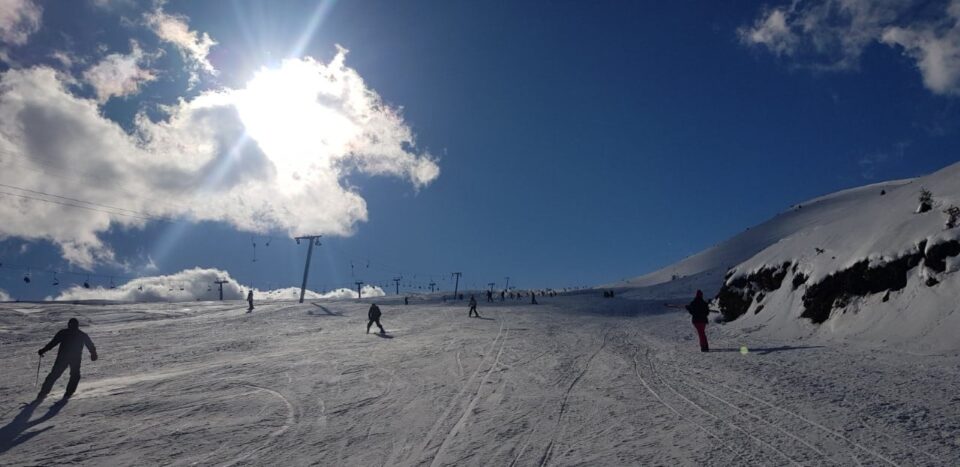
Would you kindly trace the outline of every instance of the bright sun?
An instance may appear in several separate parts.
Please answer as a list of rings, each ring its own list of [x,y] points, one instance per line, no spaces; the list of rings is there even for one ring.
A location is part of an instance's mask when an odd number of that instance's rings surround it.
[[[360,128],[349,119],[342,109],[346,104],[342,100],[342,82],[321,75],[323,65],[311,60],[285,60],[279,69],[262,69],[258,71],[244,89],[238,91],[236,103],[239,115],[250,137],[255,140],[266,155],[275,165],[282,182],[291,182],[293,178],[308,175],[314,166],[325,170],[332,158],[348,152],[348,143],[358,135]]]

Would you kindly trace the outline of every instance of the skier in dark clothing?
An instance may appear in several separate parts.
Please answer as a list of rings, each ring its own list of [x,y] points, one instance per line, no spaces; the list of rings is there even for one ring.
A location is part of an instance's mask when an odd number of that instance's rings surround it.
[[[248,305],[249,303],[248,309],[248,313],[252,311],[254,309],[253,300],[253,290],[251,289],[248,293],[247,297]]]
[[[501,302],[505,301],[505,291],[501,291],[500,298],[501,298]]]
[[[469,303],[469,307],[468,316],[472,318],[475,314],[477,318],[481,317],[477,311],[476,306],[477,308],[477,303],[474,296],[472,295],[471,295]]]
[[[369,333],[370,328],[375,322],[380,330],[380,334],[384,334],[386,333],[380,322],[381,312],[379,308],[376,304],[371,304],[369,309],[368,314],[369,321],[367,327],[367,333]]]
[[[531,299],[532,297],[531,304],[535,305],[539,303],[537,302],[536,297],[536,293],[531,293]]]
[[[493,302],[493,294],[492,290],[489,290],[486,292],[487,302]]]
[[[702,352],[709,352],[709,348],[707,338],[705,332],[705,328],[708,322],[708,316],[710,311],[707,302],[703,299],[703,294],[701,290],[697,290],[695,298],[687,305],[682,307],[692,315],[692,323],[697,330],[700,346]],[[667,304],[667,307],[680,308],[680,306]]]
[[[404,298],[404,304],[407,305],[409,304],[409,299],[406,295]]]
[[[37,400],[43,400],[51,390],[53,385],[68,367],[70,368],[70,377],[63,398],[68,400],[76,390],[81,376],[80,370],[82,358],[82,353],[84,346],[89,350],[91,361],[96,361],[98,357],[95,346],[87,334],[79,330],[79,321],[72,317],[68,322],[67,329],[60,330],[48,344],[39,350],[38,354],[42,357],[46,352],[59,345],[57,357],[53,367],[44,382],[37,396]]]

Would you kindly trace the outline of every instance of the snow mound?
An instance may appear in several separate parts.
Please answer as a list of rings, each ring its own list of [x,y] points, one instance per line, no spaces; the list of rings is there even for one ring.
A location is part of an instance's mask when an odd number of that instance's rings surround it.
[[[960,343],[953,338],[953,330],[960,329],[960,314],[953,313],[960,301],[960,249],[960,226],[949,227],[948,207],[960,205],[960,164],[955,164],[921,178],[880,183],[838,192],[799,204],[769,220],[715,246],[658,271],[613,285],[628,288],[626,295],[641,298],[666,298],[689,297],[696,288],[717,296],[714,302],[733,328],[785,338],[823,337],[858,340],[878,345],[902,345],[917,352],[934,352],[960,349]],[[933,195],[927,210],[921,208],[921,193],[926,190]]]

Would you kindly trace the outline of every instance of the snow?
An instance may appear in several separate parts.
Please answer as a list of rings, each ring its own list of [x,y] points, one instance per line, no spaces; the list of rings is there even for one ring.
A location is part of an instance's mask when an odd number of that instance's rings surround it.
[[[280,465],[780,465],[793,464],[950,465],[960,456],[960,403],[955,391],[960,378],[957,356],[927,356],[835,343],[817,334],[789,344],[748,334],[728,326],[708,326],[713,353],[699,353],[688,315],[663,307],[663,301],[601,297],[597,292],[537,298],[541,305],[514,302],[480,303],[481,320],[468,318],[465,302],[444,302],[436,295],[420,296],[404,307],[401,297],[377,297],[389,338],[364,333],[369,300],[326,300],[314,302],[263,302],[249,315],[243,301],[128,304],[0,304],[0,465],[64,464],[105,465],[157,464]],[[100,360],[83,362],[83,379],[75,396],[66,405],[57,403],[68,376],[64,375],[40,407],[22,405],[35,395],[36,350],[73,316],[97,344]],[[41,379],[53,360],[45,357]]]
[[[865,260],[872,266],[878,266],[917,251],[920,244],[926,241],[926,250],[938,243],[960,239],[960,228],[946,229],[944,209],[951,205],[960,205],[960,163],[923,177],[875,184],[843,191],[801,203],[767,221],[702,252],[661,270],[633,279],[606,286],[624,288],[624,296],[641,299],[689,299],[697,288],[711,296],[720,290],[727,270],[732,270],[730,280],[788,262],[808,277],[806,284],[794,291],[790,285],[794,272],[789,273],[780,289],[765,295],[762,311],[755,313],[757,306],[726,326],[746,334],[753,334],[786,342],[816,336],[840,343],[852,343],[873,348],[893,348],[921,354],[960,352],[960,341],[953,336],[960,327],[960,313],[955,313],[960,302],[960,277],[956,274],[958,258],[947,258],[947,271],[939,274],[921,265],[909,270],[907,287],[890,293],[889,301],[882,302],[882,293],[853,299],[845,306],[834,310],[827,322],[817,325],[800,316],[805,308],[801,298],[809,286]],[[916,213],[921,187],[933,192],[934,209],[922,214]],[[936,277],[940,283],[932,287],[925,285],[927,277]]]

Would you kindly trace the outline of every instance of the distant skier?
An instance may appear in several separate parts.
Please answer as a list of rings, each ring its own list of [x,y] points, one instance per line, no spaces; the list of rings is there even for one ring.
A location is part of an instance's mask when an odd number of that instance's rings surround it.
[[[477,318],[481,318],[477,310],[477,303],[475,298],[472,294],[469,302],[469,306],[468,317],[473,317],[475,314]]]
[[[409,299],[406,295],[404,298],[404,304],[407,305],[409,304]]]
[[[486,292],[487,302],[493,302],[493,294],[492,290],[489,290]]]
[[[536,299],[536,293],[534,292],[532,293],[531,294],[531,304],[534,305],[538,304],[537,300]]]
[[[368,323],[366,332],[369,333],[370,328],[375,322],[380,330],[380,334],[384,334],[386,333],[380,322],[381,312],[379,308],[376,304],[371,304],[368,313],[369,322]]]
[[[75,318],[71,318],[68,322],[68,327],[59,331],[49,343],[37,352],[41,357],[52,348],[59,345],[57,357],[37,396],[38,401],[44,399],[51,390],[53,385],[66,369],[70,367],[70,377],[63,398],[68,400],[75,392],[81,377],[80,369],[81,365],[83,348],[86,347],[90,353],[91,360],[95,362],[98,358],[95,346],[87,334],[79,330],[79,321]]]
[[[501,301],[500,299],[501,302],[505,301],[505,291],[501,291],[500,297]]]
[[[253,303],[254,299],[253,289],[252,291],[252,289],[248,291],[248,294],[246,299],[248,302],[248,313],[253,311],[254,307]]]
[[[700,346],[702,352],[709,352],[707,337],[705,333],[705,328],[708,322],[708,317],[710,310],[708,304],[704,299],[702,290],[697,290],[695,298],[687,305],[682,307],[688,311],[692,317],[692,323],[697,330]],[[666,306],[674,308],[681,308],[680,305],[673,305],[667,304]]]

